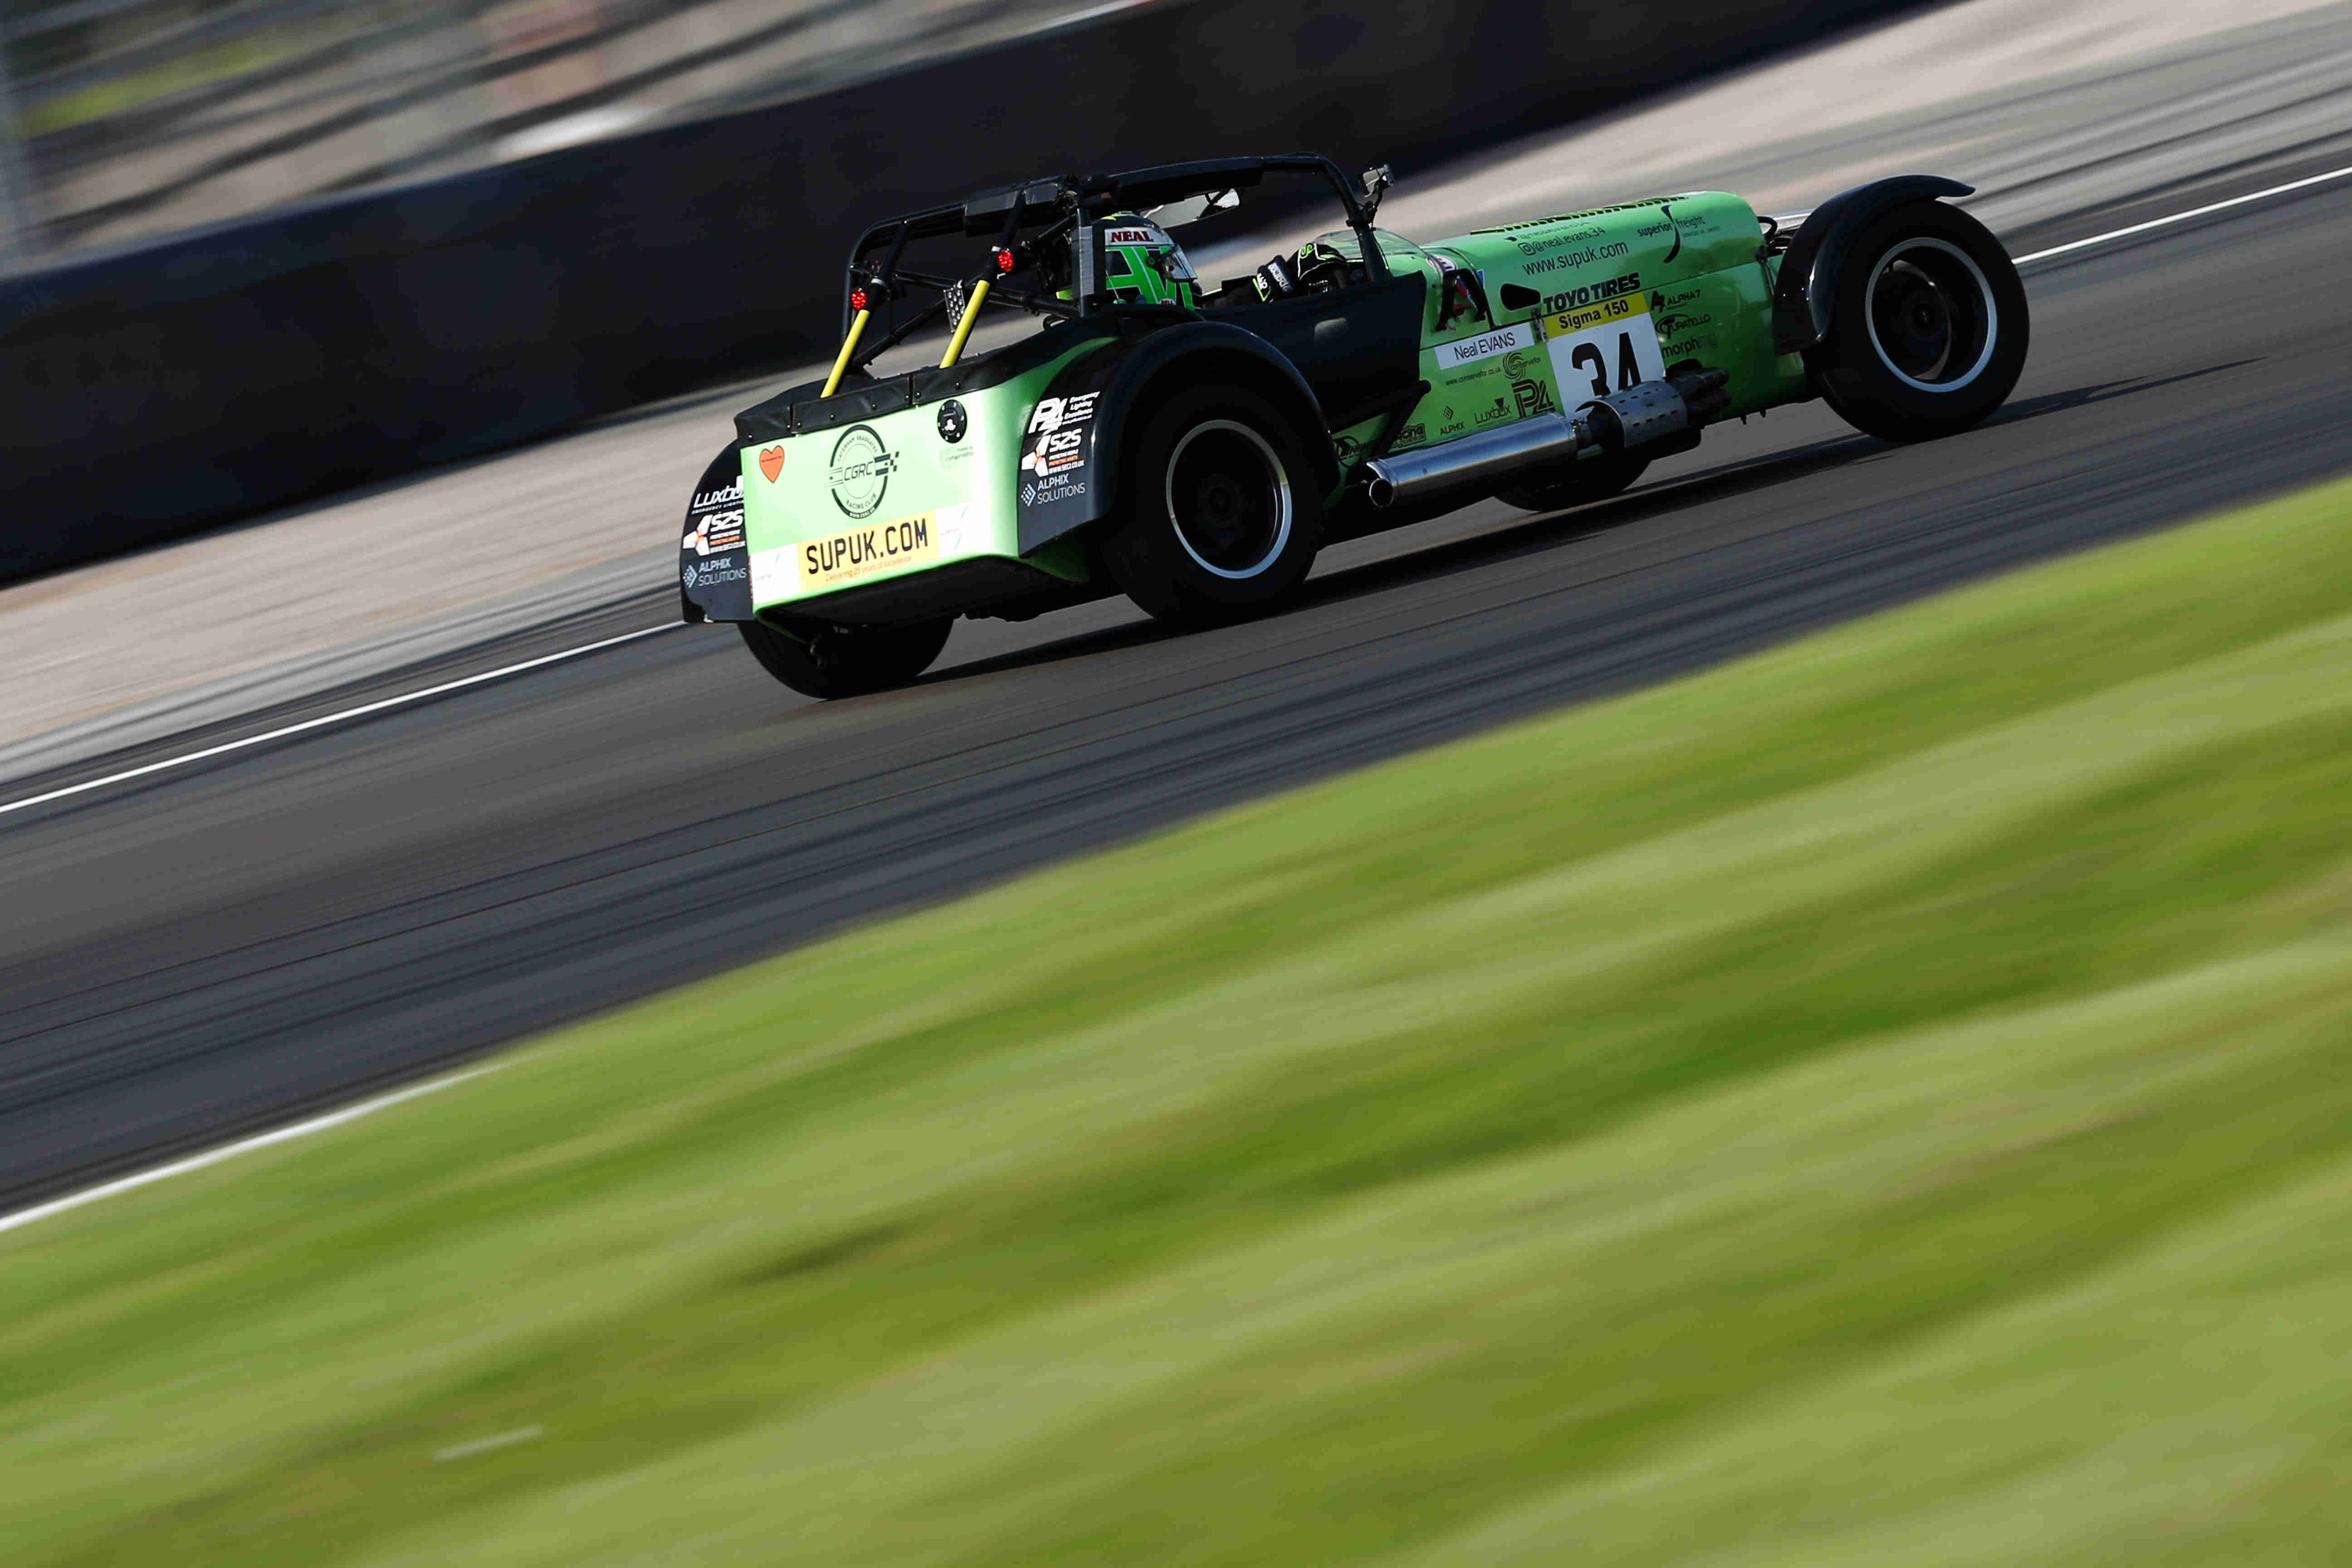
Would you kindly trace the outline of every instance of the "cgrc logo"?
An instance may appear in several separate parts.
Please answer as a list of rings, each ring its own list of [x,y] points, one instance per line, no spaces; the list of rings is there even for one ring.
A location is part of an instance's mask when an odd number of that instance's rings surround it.
[[[852,427],[838,439],[831,456],[828,481],[838,508],[852,519],[865,519],[877,510],[886,492],[888,478],[895,469],[897,458],[871,427],[860,425]]]

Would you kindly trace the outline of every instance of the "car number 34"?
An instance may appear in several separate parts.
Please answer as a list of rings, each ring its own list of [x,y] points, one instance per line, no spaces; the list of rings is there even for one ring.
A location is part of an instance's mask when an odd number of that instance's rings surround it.
[[[1553,315],[1546,320],[1547,345],[1554,374],[1564,399],[1607,395],[1643,381],[1664,379],[1664,366],[1656,331],[1649,312],[1647,295],[1636,294]]]

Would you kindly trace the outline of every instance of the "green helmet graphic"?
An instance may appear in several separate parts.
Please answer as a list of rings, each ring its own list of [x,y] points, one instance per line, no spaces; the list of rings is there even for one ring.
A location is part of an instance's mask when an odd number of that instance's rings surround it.
[[[1135,214],[1118,214],[1104,220],[1103,239],[1107,290],[1113,302],[1122,304],[1172,304],[1191,309],[1198,303],[1194,274],[1183,252],[1163,227]]]

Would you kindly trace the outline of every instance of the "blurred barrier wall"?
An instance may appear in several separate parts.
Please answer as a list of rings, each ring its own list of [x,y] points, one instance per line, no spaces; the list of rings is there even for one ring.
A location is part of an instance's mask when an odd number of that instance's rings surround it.
[[[1349,168],[1391,160],[1403,178],[1440,156],[1580,118],[1695,76],[1905,6],[1896,0],[1635,0],[1599,6],[1499,0],[1454,8],[1371,0],[1278,6],[1258,0],[1171,0],[799,101],[644,133],[418,185],[313,205],[0,283],[0,385],[6,389],[0,580],[98,557],[318,494],[540,437],[588,417],[831,352],[845,249],[875,219],[1043,171],[1102,169],[1255,151],[1326,150]],[[678,453],[680,507],[707,453]]]

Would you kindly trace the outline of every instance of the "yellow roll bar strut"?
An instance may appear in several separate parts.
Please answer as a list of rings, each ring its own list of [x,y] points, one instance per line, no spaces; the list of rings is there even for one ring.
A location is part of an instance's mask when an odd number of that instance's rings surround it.
[[[870,310],[859,309],[856,313],[848,332],[820,395],[820,398],[830,397],[835,394],[869,319]]]
[[[990,289],[992,279],[983,278],[977,280],[972,294],[956,327],[950,342],[940,364],[940,369],[950,368],[958,362]]]

